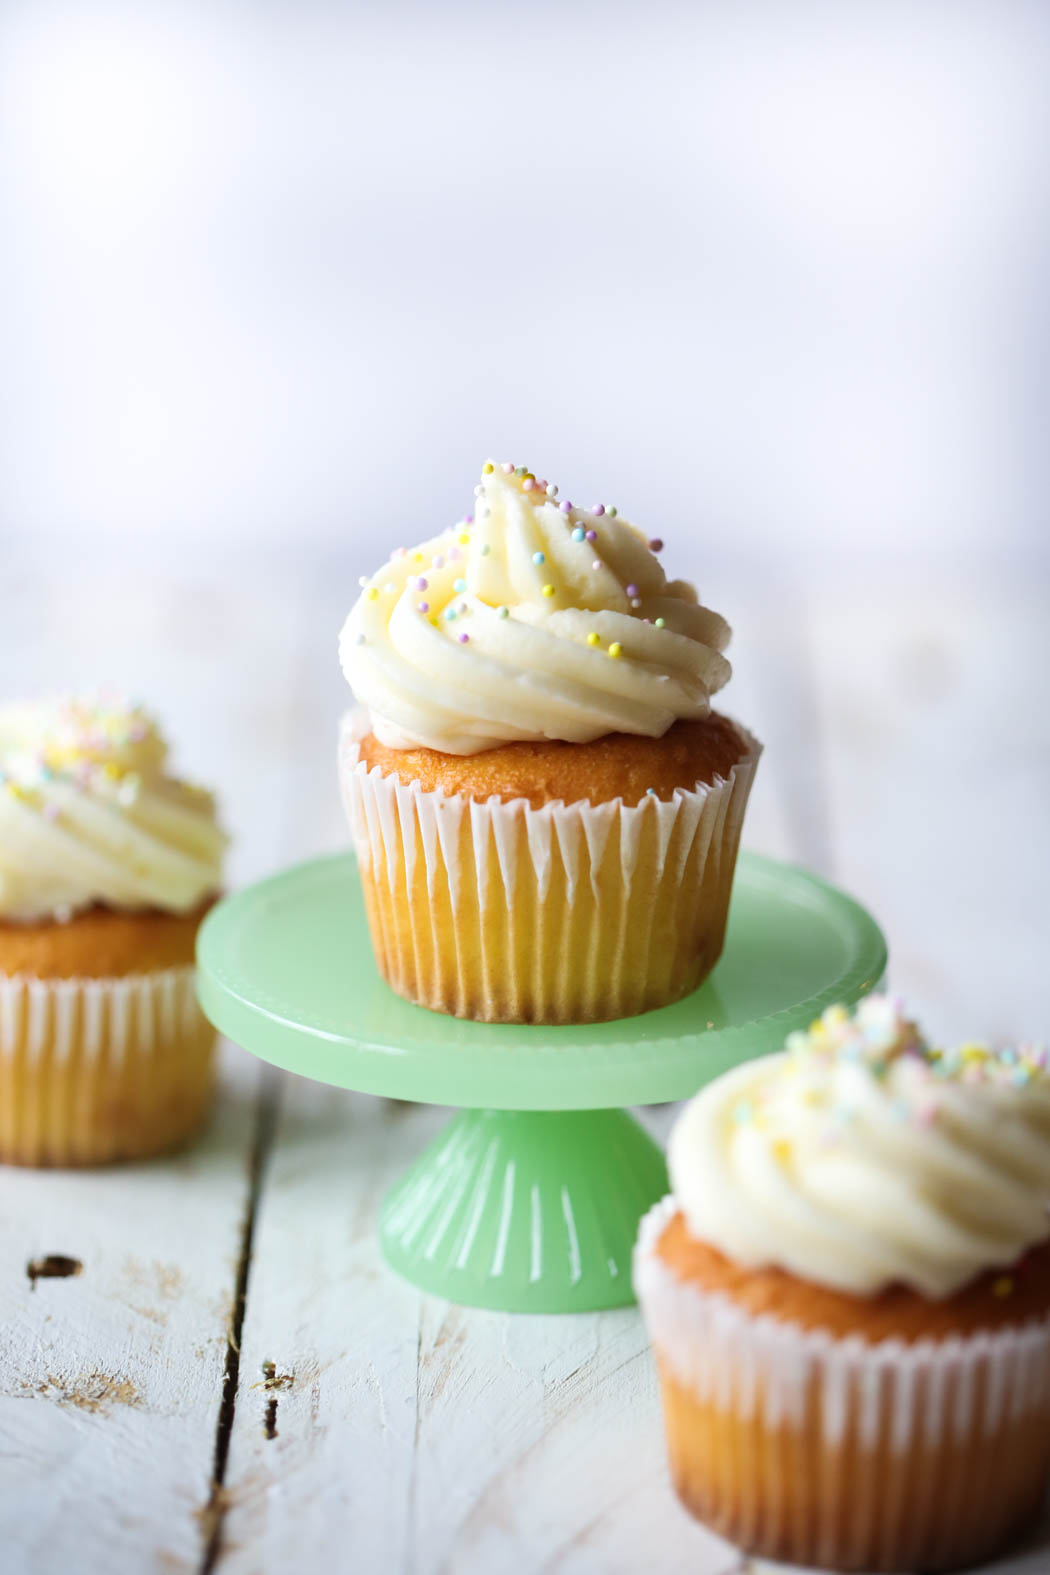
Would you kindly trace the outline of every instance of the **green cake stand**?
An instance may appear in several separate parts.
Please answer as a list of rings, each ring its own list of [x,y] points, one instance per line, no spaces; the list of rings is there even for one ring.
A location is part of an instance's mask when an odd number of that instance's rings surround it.
[[[355,860],[346,854],[303,864],[223,899],[205,920],[198,942],[198,987],[203,1010],[221,1032],[267,1062],[319,1081],[372,1094],[463,1107],[386,1198],[380,1234],[388,1263],[418,1287],[461,1304],[514,1311],[565,1312],[617,1307],[632,1302],[631,1253],[641,1215],[667,1191],[667,1172],[660,1148],[622,1106],[677,1101],[742,1060],[780,1048],[786,1035],[835,1001],[852,1003],[883,980],[888,952],[878,925],[856,902],[803,870],[744,853],[738,863],[725,950],[716,970],[696,993],[672,1006],[608,1023],[555,1028],[465,1022],[408,1004],[389,990],[375,969]]]

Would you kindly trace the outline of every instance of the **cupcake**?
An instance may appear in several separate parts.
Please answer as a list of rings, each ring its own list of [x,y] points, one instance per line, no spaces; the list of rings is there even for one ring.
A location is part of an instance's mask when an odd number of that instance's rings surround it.
[[[87,1165],[147,1156],[175,1147],[197,1127],[206,1111],[212,1082],[214,1034],[196,1003],[193,966],[196,931],[219,885],[226,837],[217,826],[211,795],[168,774],[166,746],[154,723],[138,705],[114,699],[91,698],[0,706],[0,1161],[33,1166]]]
[[[608,506],[579,509],[521,466],[485,464],[472,516],[415,549],[400,549],[363,587],[339,641],[343,670],[361,704],[341,724],[340,769],[378,967],[395,992],[428,1008],[485,1021],[572,1023],[627,1016],[674,1001],[697,987],[720,956],[743,814],[760,748],[746,730],[710,709],[710,697],[728,680],[728,625],[683,580],[668,581],[659,559],[662,542],[648,539]]]
[[[966,1046],[952,1053],[932,1050],[888,998],[870,997],[851,1016],[833,1007],[807,1033],[791,1035],[785,1052],[748,1063],[709,1084],[686,1108],[670,1136],[671,1195],[642,1222],[634,1275],[661,1378],[672,1474],[679,1496],[695,1516],[751,1553],[839,1570],[926,1571],[956,1568],[992,1557],[1034,1518],[1043,1498],[1050,1460],[1050,1089],[1045,1052]]]

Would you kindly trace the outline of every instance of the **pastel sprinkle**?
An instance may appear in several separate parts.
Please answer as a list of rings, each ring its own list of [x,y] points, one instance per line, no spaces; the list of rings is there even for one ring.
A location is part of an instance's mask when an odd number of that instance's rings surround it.
[[[457,546],[454,546],[449,549],[448,555],[448,561],[457,561],[461,558],[462,554]]]
[[[616,508],[612,506],[609,506],[606,511],[606,512],[610,518],[615,518],[618,512]]]
[[[431,562],[434,568],[439,569],[445,567],[445,559],[443,555],[437,553]]]
[[[598,633],[594,631],[592,631],[587,634],[587,645],[594,647],[600,645],[600,637]]]
[[[509,475],[513,473],[515,468],[512,462],[505,462],[500,466],[504,474]]]
[[[473,490],[475,497],[481,497],[484,493],[484,485],[478,483]]]
[[[497,609],[497,616],[501,619],[506,619],[509,615],[509,608],[504,605],[500,605]]]
[[[489,555],[491,551],[491,546],[487,543],[481,545],[480,550],[480,555],[485,556]]]
[[[469,642],[470,636],[465,632],[461,632],[458,636],[459,643],[464,644]]]
[[[608,656],[615,659],[620,658],[622,654],[622,645],[619,641],[611,643],[608,649]]]
[[[423,553],[418,551],[413,554],[413,561],[417,563],[423,562]]]
[[[486,462],[482,468],[482,475],[488,475],[494,473],[494,465],[490,462]]]
[[[631,606],[634,608],[639,608],[642,604],[640,597],[632,597],[631,600]]]
[[[650,550],[655,553],[662,551],[664,547],[664,541],[660,538],[654,538],[649,541],[648,545]]]
[[[537,551],[532,554],[532,560],[535,565],[542,565],[545,561],[545,554],[541,551]]]
[[[453,589],[459,593],[466,591],[467,587],[466,580],[459,578],[453,582]]]
[[[542,491],[546,491],[548,484],[545,478],[540,478],[536,480],[536,487]]]
[[[552,598],[555,594],[555,588],[553,584],[545,584],[542,588],[542,593],[545,597]]]
[[[547,485],[546,489],[545,489],[547,497],[553,500],[557,497],[558,489],[557,485],[552,483]]]
[[[597,504],[593,506],[591,511],[594,515],[599,517],[604,515],[606,513],[604,504]]]
[[[567,500],[563,500],[559,506],[562,513],[570,514],[573,506],[571,502]]]
[[[665,627],[665,620],[662,616],[655,619],[655,627],[661,629]]]
[[[603,561],[600,559],[594,559],[592,562],[592,569],[596,572],[600,570],[604,567]]]
[[[469,544],[470,538],[469,533],[463,532],[458,535],[457,540],[461,547]]]
[[[426,578],[422,576],[418,576],[413,583],[416,590],[422,592],[428,590],[428,582]]]
[[[585,533],[582,527],[578,526],[571,531],[571,540],[578,542],[583,542],[585,538]]]
[[[394,594],[397,588],[395,583],[389,580],[384,586],[384,591],[388,594]]]
[[[530,492],[536,488],[536,481],[530,478],[526,478],[523,482],[523,491]]]
[[[443,615],[447,621],[453,621],[457,616],[456,609],[452,607],[448,607]]]
[[[651,786],[646,789],[646,795],[651,796],[656,796],[656,790]]]
[[[421,601],[418,605],[418,611],[423,614],[429,613],[429,603],[425,601]]]
[[[373,586],[368,589],[367,596],[368,600],[373,601],[378,600],[380,593],[378,587]]]
[[[361,575],[358,580],[359,587],[363,589],[368,585],[368,577],[364,575]]]
[[[628,583],[625,588],[625,592],[628,597],[637,597],[639,594],[639,589],[637,585],[633,583]]]
[[[585,539],[589,542],[594,543],[597,539],[597,533],[592,527],[585,532]]]

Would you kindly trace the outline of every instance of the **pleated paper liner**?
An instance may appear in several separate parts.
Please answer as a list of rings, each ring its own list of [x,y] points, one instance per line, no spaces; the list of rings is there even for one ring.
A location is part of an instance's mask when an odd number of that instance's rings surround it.
[[[215,1034],[197,1004],[192,966],[118,978],[46,980],[0,975],[0,1161],[29,1166],[84,1166],[149,1156],[175,1148],[197,1128],[206,1113],[212,1087]]]
[[[913,1572],[954,1569],[989,1559],[1030,1523],[1040,1508],[1050,1463],[1050,1321],[945,1340],[867,1342],[793,1327],[678,1279],[655,1251],[676,1206],[667,1198],[643,1220],[635,1260],[635,1283],[660,1373],[672,1476],[679,1496],[694,1516],[750,1553],[799,1564],[845,1570]]]
[[[647,796],[639,805],[552,802],[534,810],[526,800],[478,802],[401,782],[360,760],[358,745],[370,724],[360,710],[344,718],[340,742],[340,777],[357,853],[378,967],[396,993],[433,1009],[483,1021],[574,1023],[625,1017],[670,1003],[698,987],[721,953],[743,817],[761,746],[740,728],[749,751],[724,780],[675,793],[670,802]]]

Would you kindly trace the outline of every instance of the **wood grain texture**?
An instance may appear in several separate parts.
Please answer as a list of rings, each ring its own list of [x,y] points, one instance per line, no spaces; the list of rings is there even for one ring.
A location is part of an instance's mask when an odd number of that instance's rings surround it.
[[[238,1077],[228,1065],[225,1094],[204,1137],[181,1158],[80,1175],[3,1169],[0,1198],[0,1453],[3,1459],[0,1530],[5,1570],[102,1572],[130,1575],[149,1569],[195,1572],[203,1556],[203,1512],[209,1500],[216,1422],[230,1327],[232,1274],[238,1257],[247,1191],[246,1166],[255,1118],[255,1072],[235,1050],[228,1059],[242,1061]],[[77,1266],[72,1274],[38,1275],[49,1258],[65,1258]]]
[[[11,1575],[120,1575],[157,1570],[263,1575],[294,1569],[418,1575],[730,1574],[766,1570],[693,1525],[668,1485],[654,1372],[636,1311],[546,1320],[468,1311],[424,1298],[385,1270],[375,1238],[380,1197],[447,1116],[285,1079],[272,1135],[251,1059],[229,1050],[224,1102],[205,1140],[177,1162],[86,1177],[0,1172],[0,1536]],[[779,564],[703,586],[712,602],[735,612],[735,673],[725,706],[766,743],[745,830],[750,847],[804,863],[856,890],[889,930],[892,981],[943,1034],[1047,1033],[1049,923],[1042,889],[1050,853],[1050,730],[1040,688],[1050,655],[1038,591],[1016,575],[993,584],[962,575],[909,586],[875,575],[832,581]],[[354,594],[357,567],[339,556],[300,564],[291,554],[235,561],[196,579],[177,564],[102,561],[76,594],[24,569],[0,655],[0,692],[67,682],[70,648],[85,670],[136,687],[166,715],[179,758],[219,786],[237,841],[234,881],[346,842],[334,777],[334,723],[347,696],[335,659],[335,632]],[[996,1567],[999,1575],[1042,1575],[1050,1554],[1048,1536]],[[242,1255],[253,1151],[259,1161],[250,1259]],[[243,1289],[239,1350],[228,1338]],[[672,1110],[646,1116],[663,1136]],[[218,1442],[223,1482],[213,1491]]]
[[[306,1568],[426,1571],[633,1571],[658,1536],[675,1564],[723,1575],[739,1561],[732,1550],[690,1525],[668,1496],[655,1385],[638,1312],[578,1317],[518,1318],[463,1309],[422,1296],[385,1270],[376,1242],[375,1213],[383,1192],[449,1114],[322,1089],[290,1081],[256,1227],[256,1248],[243,1339],[243,1385],[231,1445],[222,1569],[239,1572],[284,1570],[298,1557]],[[287,1383],[274,1389],[265,1377],[268,1363]]]

